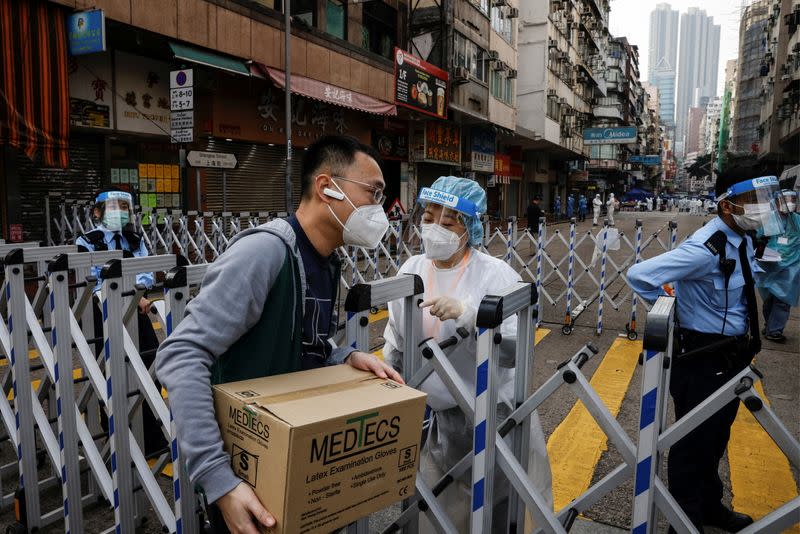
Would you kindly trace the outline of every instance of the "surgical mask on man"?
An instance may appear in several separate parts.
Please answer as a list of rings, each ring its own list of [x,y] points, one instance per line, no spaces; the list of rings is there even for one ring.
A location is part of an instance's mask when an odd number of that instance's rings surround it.
[[[426,258],[433,260],[446,260],[452,257],[461,247],[461,239],[466,233],[459,236],[454,232],[434,223],[429,224],[422,224],[421,234]]]
[[[343,239],[345,244],[373,249],[377,247],[390,225],[382,206],[378,204],[374,204],[356,207],[337,184],[333,182],[339,190],[347,202],[354,208],[344,224],[328,204],[330,212],[343,228]]]
[[[120,231],[130,222],[130,214],[127,210],[115,209],[105,209],[103,216],[103,224],[108,230],[115,231]]]
[[[732,217],[738,226],[745,231],[762,229],[764,236],[771,236],[783,233],[783,226],[777,212],[770,204],[745,204],[741,206],[731,203],[735,206],[741,207],[745,213],[739,214],[732,213]]]

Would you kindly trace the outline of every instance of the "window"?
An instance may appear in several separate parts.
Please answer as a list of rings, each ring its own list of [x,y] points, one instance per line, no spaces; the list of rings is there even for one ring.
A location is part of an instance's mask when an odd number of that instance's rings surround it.
[[[316,27],[316,0],[292,0],[290,7],[292,16],[295,20],[299,20],[311,27]]]
[[[339,0],[327,0],[326,7],[326,28],[325,30],[328,34],[341,39],[346,39],[346,13],[345,4]]]
[[[460,66],[465,67],[473,78],[484,83],[488,83],[488,78],[489,62],[487,53],[473,42],[462,35],[456,32],[454,39],[454,48],[455,66]]]
[[[513,79],[509,79],[503,71],[493,70],[492,73],[491,94],[497,99],[513,107],[514,97],[514,90]],[[555,112],[555,117],[557,117],[559,113]]]
[[[491,18],[492,28],[506,41],[510,44],[513,44],[513,19],[506,17],[503,8],[499,7],[493,7],[491,11]]]
[[[390,59],[392,58],[394,47],[397,41],[397,11],[388,5],[376,0],[371,2],[364,2],[363,7],[363,35],[362,46],[374,53]]]
[[[489,0],[470,0],[477,8],[485,14],[488,15],[490,11],[489,10]]]
[[[546,115],[553,120],[558,121],[560,113],[560,107],[558,103],[558,99],[555,97],[550,97],[550,95],[547,99],[547,106]]]

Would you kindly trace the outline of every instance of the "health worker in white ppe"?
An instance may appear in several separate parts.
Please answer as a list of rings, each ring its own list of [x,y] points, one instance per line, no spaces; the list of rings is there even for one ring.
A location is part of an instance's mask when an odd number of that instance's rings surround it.
[[[598,221],[601,214],[602,207],[603,203],[599,194],[596,195],[593,201],[593,226],[598,226]]]
[[[474,333],[478,307],[483,297],[520,281],[520,276],[507,264],[478,250],[484,236],[480,217],[486,210],[486,193],[476,182],[465,178],[446,176],[436,180],[431,187],[420,191],[415,213],[420,222],[424,253],[408,259],[398,272],[420,275],[425,288],[422,303],[423,335],[441,341],[453,336],[460,326],[472,333],[447,355],[460,377],[470,390],[475,388],[476,339]],[[431,416],[430,426],[421,454],[420,474],[428,485],[433,485],[460,460],[472,451],[473,429],[440,378],[433,373],[419,388],[427,393]],[[498,424],[510,413],[513,400],[517,318],[513,316],[503,321],[499,377]],[[528,472],[534,485],[552,503],[551,473],[545,442],[538,416],[535,411],[531,417]],[[438,497],[458,532],[469,532],[471,493],[470,475],[468,471],[464,477],[451,483]],[[403,363],[402,301],[389,303],[389,321],[385,331],[384,357],[387,362],[400,371]],[[501,474],[495,478],[493,531],[502,532],[506,528],[509,486]],[[420,522],[422,532],[436,532],[423,513]]]
[[[607,206],[607,218],[610,226],[615,226],[614,217],[614,212],[617,206],[617,202],[615,198],[614,193],[610,193],[609,198],[606,204]]]

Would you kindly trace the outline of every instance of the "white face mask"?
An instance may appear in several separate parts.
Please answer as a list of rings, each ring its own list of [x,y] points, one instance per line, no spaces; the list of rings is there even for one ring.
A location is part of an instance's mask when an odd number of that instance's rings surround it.
[[[421,234],[424,247],[425,255],[428,259],[435,260],[447,260],[457,253],[462,248],[460,241],[464,234],[460,236],[453,232],[437,224],[422,224]]]
[[[375,204],[356,207],[334,181],[337,188],[344,194],[347,201],[354,209],[348,217],[347,221],[343,224],[328,204],[328,209],[343,228],[343,239],[345,244],[372,249],[377,247],[390,225],[390,224],[381,204]]]
[[[731,214],[734,220],[739,227],[745,231],[761,229],[765,236],[780,235],[783,231],[782,225],[778,215],[769,204],[743,204],[744,214]]]
[[[790,213],[795,212],[796,210],[796,203],[792,202],[788,202],[786,203],[787,207],[787,211]]]

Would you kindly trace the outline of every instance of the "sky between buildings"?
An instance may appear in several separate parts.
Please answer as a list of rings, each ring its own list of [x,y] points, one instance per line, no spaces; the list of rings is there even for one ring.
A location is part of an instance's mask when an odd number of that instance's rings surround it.
[[[612,36],[626,36],[629,42],[638,46],[640,57],[639,63],[640,71],[643,80],[647,78],[650,14],[658,3],[669,3],[673,10],[678,10],[681,15],[690,7],[697,7],[706,11],[707,15],[712,16],[715,24],[721,25],[720,49],[717,96],[722,96],[725,79],[725,64],[728,59],[738,58],[739,23],[743,0],[612,0],[609,23]]]

